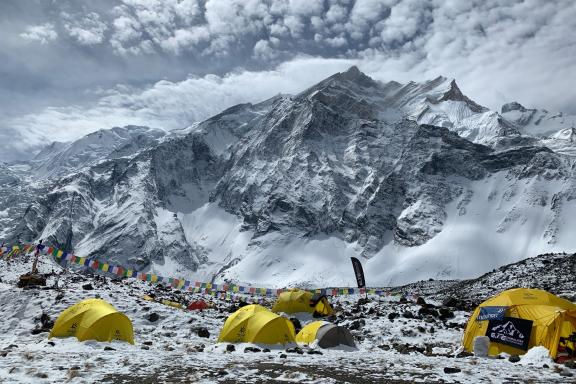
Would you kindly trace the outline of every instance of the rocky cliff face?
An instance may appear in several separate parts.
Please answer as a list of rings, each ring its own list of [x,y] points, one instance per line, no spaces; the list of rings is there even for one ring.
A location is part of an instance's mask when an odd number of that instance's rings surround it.
[[[70,146],[56,145],[39,157],[56,155],[59,178],[46,178],[42,185],[24,180],[14,168],[2,176],[27,188],[26,208],[18,219],[6,223],[5,238],[28,241],[40,238],[81,255],[96,256],[139,269],[151,269],[160,273],[206,279],[249,281],[281,286],[294,283],[315,285],[352,284],[348,256],[364,256],[370,285],[404,282],[423,277],[466,277],[539,252],[576,246],[567,228],[575,219],[574,161],[569,140],[555,132],[545,137],[525,133],[526,118],[510,119],[504,115],[523,109],[511,103],[498,113],[481,106],[464,95],[454,81],[441,77],[425,83],[377,83],[354,67],[347,72],[336,74],[296,96],[279,96],[258,104],[240,104],[188,129],[187,135],[166,137],[155,131],[146,130],[117,145],[107,145],[105,150],[72,150]],[[2,209],[13,217],[9,188],[3,188]],[[45,167],[36,172],[51,176],[53,168]]]

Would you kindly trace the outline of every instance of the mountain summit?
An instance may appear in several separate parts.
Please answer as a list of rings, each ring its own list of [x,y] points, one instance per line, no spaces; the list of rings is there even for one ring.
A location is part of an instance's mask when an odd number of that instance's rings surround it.
[[[277,286],[300,285],[353,285],[349,256],[363,257],[369,285],[397,284],[424,278],[468,277],[542,252],[572,250],[576,242],[568,228],[576,224],[573,144],[562,135],[564,127],[548,124],[546,133],[532,134],[525,120],[506,117],[507,113],[525,113],[516,108],[504,108],[502,113],[486,109],[464,95],[453,80],[441,77],[422,83],[376,82],[355,67],[328,78],[294,96],[281,95],[258,104],[240,104],[189,128],[187,135],[166,137],[139,127],[145,139],[104,151],[101,160],[79,164],[60,160],[57,166],[69,169],[39,183],[26,175],[20,163],[5,168],[23,197],[15,205],[14,188],[2,187],[0,196],[4,209],[9,209],[12,220],[4,219],[4,236],[11,240],[31,241],[39,239],[80,255],[97,257],[140,270],[206,280],[248,282]],[[70,159],[68,150],[61,143],[53,147],[53,159]],[[45,153],[43,162],[51,164],[50,153]]]

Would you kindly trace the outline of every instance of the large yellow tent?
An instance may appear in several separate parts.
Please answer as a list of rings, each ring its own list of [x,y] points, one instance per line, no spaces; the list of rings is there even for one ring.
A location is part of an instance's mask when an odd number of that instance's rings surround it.
[[[344,327],[323,321],[315,321],[304,326],[300,332],[296,336],[296,342],[303,345],[310,345],[316,342],[319,347],[324,348],[329,348],[344,345],[352,347],[356,347],[353,337],[349,330]]]
[[[295,342],[295,331],[294,326],[290,320],[280,316],[257,304],[253,304],[242,307],[227,318],[218,338],[218,342],[229,342],[234,343],[247,342],[265,344],[285,344]]]
[[[490,336],[489,355],[495,355],[501,352],[512,354],[524,354],[530,348],[534,346],[543,346],[548,349],[552,358],[556,358],[561,338],[567,338],[571,335],[576,336],[576,305],[567,300],[560,298],[545,291],[536,289],[517,288],[505,291],[487,300],[479,305],[470,317],[464,334],[463,343],[466,350],[472,351],[475,336]],[[575,346],[572,342],[571,349]]]
[[[280,293],[277,300],[272,309],[273,312],[296,313],[302,312],[313,313],[315,312],[322,316],[328,316],[332,314],[333,310],[325,296],[322,296],[317,298],[310,292],[298,289],[294,289]]]
[[[121,340],[134,344],[134,337],[132,324],[129,318],[122,313],[117,311],[112,305],[101,299],[87,299],[76,304],[63,311],[57,319],[48,338],[57,337],[77,337],[78,341],[91,340],[104,341]]]

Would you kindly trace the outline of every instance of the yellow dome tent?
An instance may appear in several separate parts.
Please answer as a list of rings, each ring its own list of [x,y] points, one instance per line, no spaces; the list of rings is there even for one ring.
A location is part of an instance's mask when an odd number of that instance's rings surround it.
[[[483,302],[475,309],[468,322],[463,339],[463,347],[472,353],[475,336],[486,336],[490,337],[489,355],[495,355],[501,352],[512,354],[524,354],[530,348],[534,346],[543,346],[548,349],[552,358],[556,358],[560,341],[571,343],[570,348],[574,349],[574,343],[567,340],[572,334],[572,338],[576,337],[576,305],[542,290],[534,289],[518,288],[505,291]]]
[[[329,348],[344,345],[352,347],[356,347],[352,335],[348,329],[325,321],[315,321],[308,324],[296,335],[296,342],[303,345],[310,345],[317,341],[319,347],[324,348]]]
[[[311,293],[310,292],[298,289],[294,289],[280,293],[277,300],[272,309],[273,312],[295,313],[302,312],[313,313],[315,312],[322,316],[328,316],[332,314],[333,310],[325,296],[316,296]]]
[[[101,299],[87,299],[76,304],[68,308],[62,312],[56,321],[48,338],[57,337],[77,337],[78,341],[91,340],[104,341],[121,340],[134,344],[134,337],[132,324],[129,318],[122,313],[117,311],[112,305]]]
[[[259,305],[253,304],[242,307],[227,318],[218,338],[218,342],[227,342],[236,343],[247,342],[265,344],[286,344],[291,342],[295,342],[294,336],[295,330],[291,321],[274,313]]]

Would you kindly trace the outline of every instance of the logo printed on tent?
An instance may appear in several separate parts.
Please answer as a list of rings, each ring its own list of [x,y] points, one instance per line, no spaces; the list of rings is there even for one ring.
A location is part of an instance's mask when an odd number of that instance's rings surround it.
[[[476,319],[477,321],[494,320],[502,320],[506,311],[508,307],[506,306],[487,306],[480,308],[480,313]]]
[[[487,332],[487,336],[491,339],[489,340],[510,346],[527,351],[532,328],[532,321],[523,319],[508,317],[503,317],[503,320],[490,320]]]

